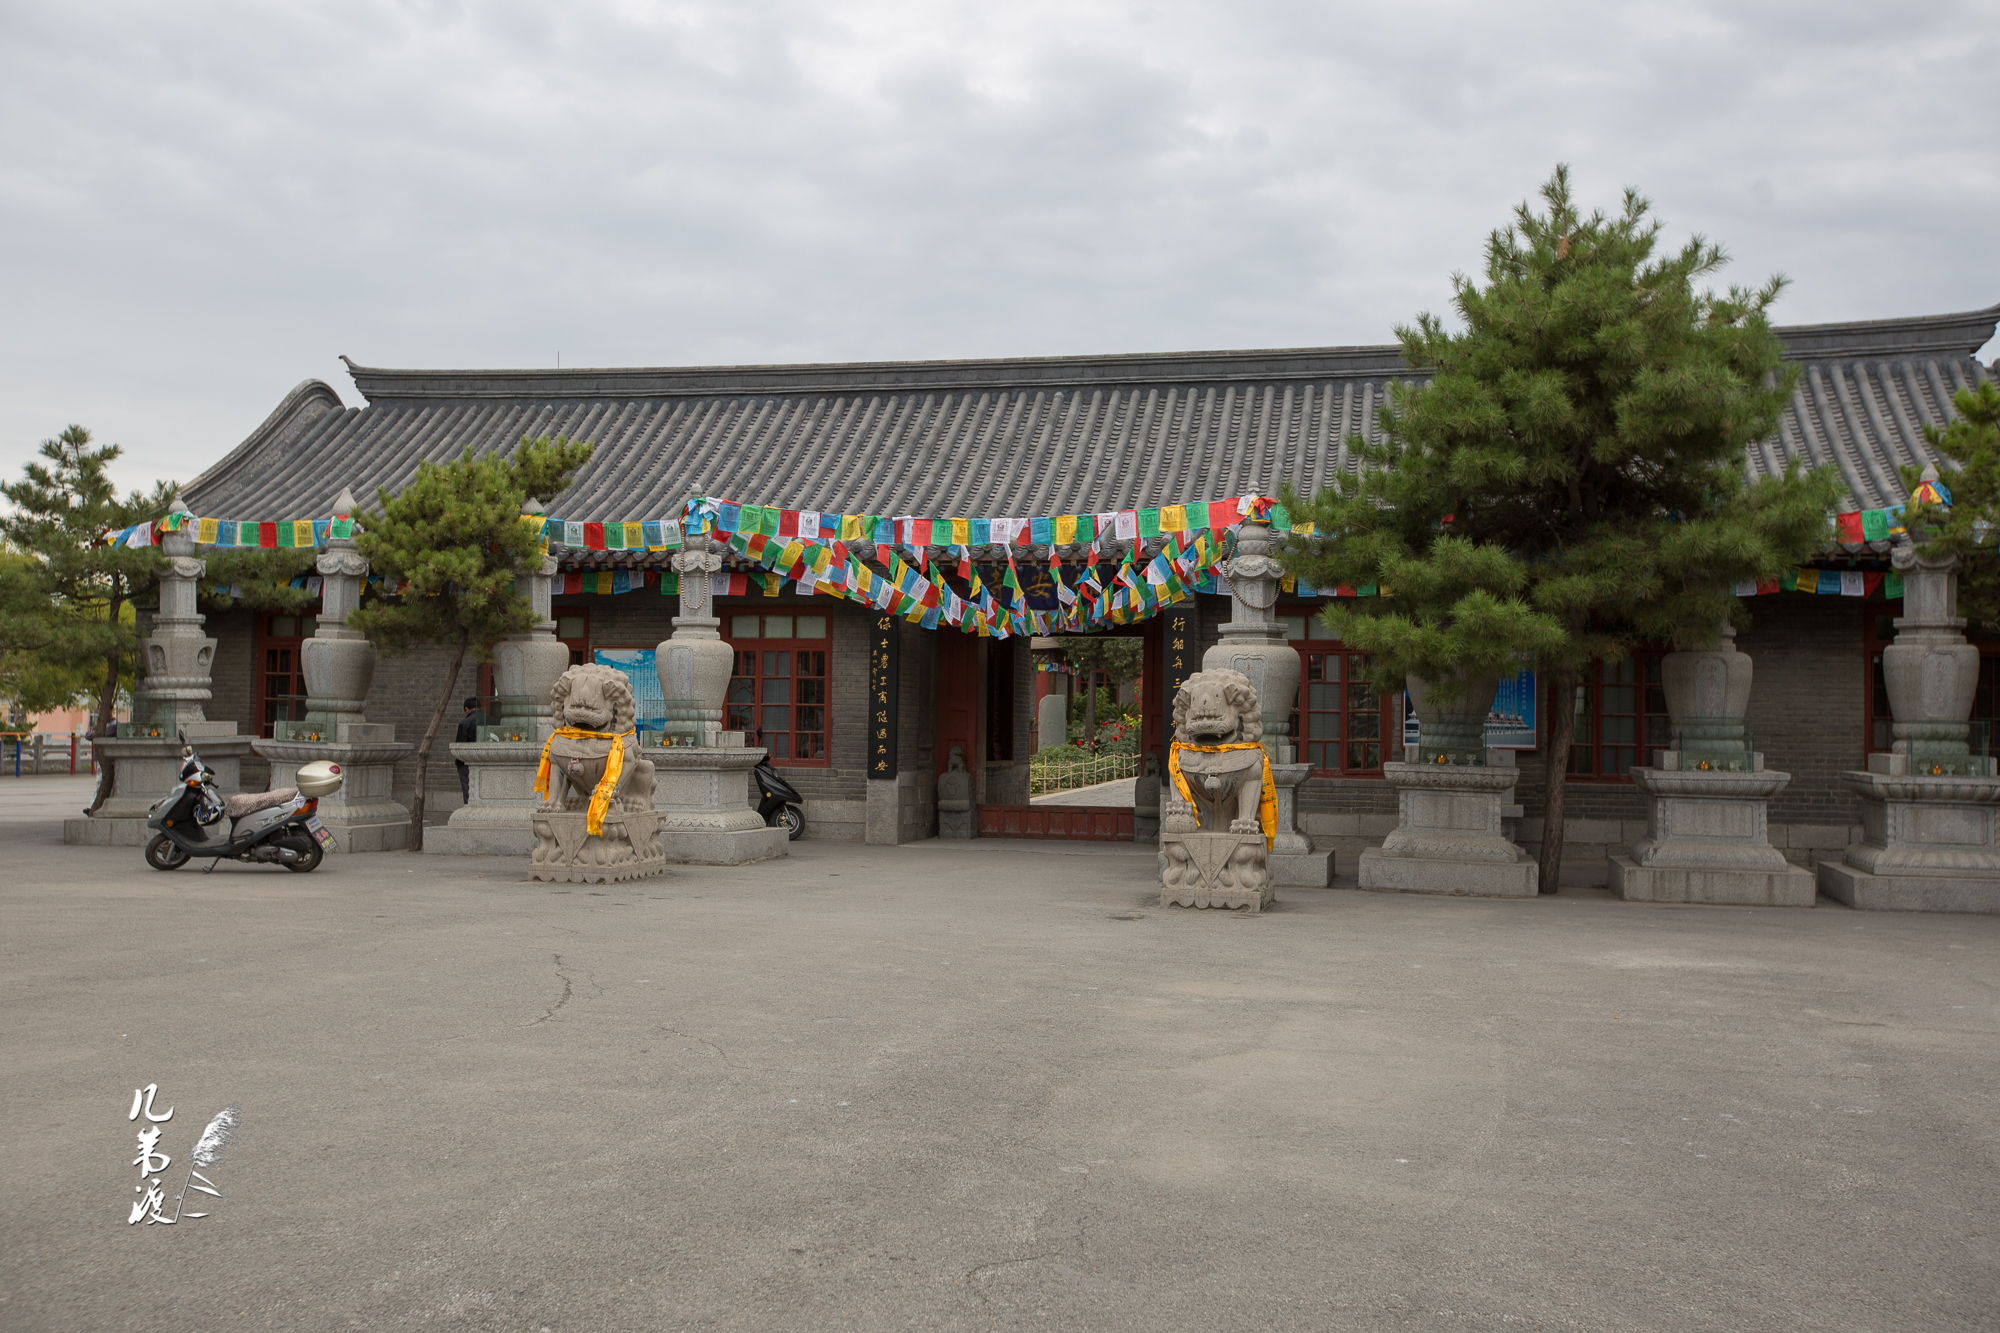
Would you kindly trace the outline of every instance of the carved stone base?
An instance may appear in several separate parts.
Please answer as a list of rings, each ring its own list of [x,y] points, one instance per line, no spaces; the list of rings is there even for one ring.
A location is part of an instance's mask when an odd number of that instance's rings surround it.
[[[153,803],[178,788],[182,743],[170,735],[158,738],[122,736],[95,741],[96,754],[115,763],[115,788],[96,815],[64,820],[64,842],[71,845],[142,846],[155,835],[145,824]],[[226,795],[240,791],[240,760],[251,751],[253,737],[237,736],[234,722],[187,723],[182,728],[205,762],[216,771],[216,788]]]
[[[425,829],[424,850],[427,854],[466,855],[518,855],[531,853],[535,843],[533,821],[544,800],[533,790],[542,744],[538,742],[454,742],[449,746],[453,760],[468,764],[468,803],[453,811],[445,824]]]
[[[1380,848],[1364,851],[1359,858],[1358,881],[1360,888],[1473,896],[1533,896],[1538,890],[1537,864],[1506,836],[1503,824],[1520,771],[1510,767],[1474,767],[1390,762],[1384,765],[1385,776],[1398,791],[1399,823]]]
[[[1641,866],[1628,856],[1612,856],[1609,867],[1609,883],[1614,895],[1626,901],[1639,901],[1762,906],[1814,907],[1818,892],[1813,871],[1787,863],[1782,869],[1744,870]]]
[[[732,865],[789,855],[789,840],[785,829],[768,827],[749,803],[749,774],[766,751],[741,747],[647,747],[643,754],[655,764],[655,805],[662,819],[662,839],[667,859],[677,863]]]
[[[392,798],[396,761],[413,752],[415,745],[393,741],[393,726],[377,725],[367,729],[390,733],[384,740],[373,743],[330,743],[260,740],[255,743],[256,752],[270,761],[272,789],[296,785],[296,774],[303,764],[328,759],[342,769],[342,788],[331,796],[321,798],[317,815],[336,841],[337,850],[348,853],[402,850],[408,846],[410,810]]]
[[[939,801],[938,810],[938,836],[942,839],[970,839],[976,836],[976,814],[969,803]]]
[[[1859,910],[1952,912],[2000,914],[2000,878],[1968,875],[1873,874],[1839,862],[1826,861],[1817,866],[1817,889],[1831,898]]]
[[[1196,831],[1163,833],[1160,840],[1161,906],[1243,909],[1255,913],[1276,900],[1267,849],[1263,835]]]
[[[600,836],[587,832],[587,811],[548,811],[534,815],[535,846],[530,855],[530,878],[541,882],[593,883],[617,882],[662,875],[666,860],[660,837],[661,815],[657,812],[607,812]]]

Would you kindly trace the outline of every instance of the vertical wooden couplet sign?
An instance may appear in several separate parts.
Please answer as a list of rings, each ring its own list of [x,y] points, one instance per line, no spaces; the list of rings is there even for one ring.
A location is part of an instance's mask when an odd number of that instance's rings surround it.
[[[894,779],[898,773],[898,629],[895,616],[886,613],[873,616],[870,630],[868,778],[873,779]]]
[[[1200,658],[1196,642],[1196,615],[1192,606],[1169,607],[1161,613],[1162,709],[1163,735],[1171,736],[1171,714],[1174,697],[1189,677],[1199,669]]]

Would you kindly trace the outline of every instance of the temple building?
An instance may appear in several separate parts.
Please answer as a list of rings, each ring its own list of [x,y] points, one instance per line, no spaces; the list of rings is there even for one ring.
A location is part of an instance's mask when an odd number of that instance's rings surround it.
[[[326,519],[344,488],[364,500],[407,483],[420,463],[550,435],[593,442],[596,451],[567,494],[539,498],[550,517],[573,524],[682,520],[693,498],[832,516],[986,518],[1113,515],[1315,490],[1354,465],[1347,438],[1372,432],[1388,385],[1415,376],[1394,346],[788,366],[470,371],[350,368],[359,406],[318,380],[299,384],[241,444],[184,488],[193,515],[235,521]],[[1899,468],[1934,461],[1921,428],[1949,420],[1951,394],[2000,372],[1975,360],[2000,320],[2000,306],[1970,313],[1778,329],[1800,376],[1780,432],[1749,452],[1754,472],[1776,472],[1792,461],[1840,469],[1855,513],[1814,566],[1746,599],[1751,623],[1736,641],[1757,663],[1747,723],[1769,764],[1794,776],[1770,807],[1771,842],[1801,866],[1840,853],[1859,817],[1838,776],[1890,744],[1879,656],[1900,606],[1878,518],[1864,531],[1857,518],[1907,500]],[[730,714],[805,796],[808,836],[907,842],[936,832],[935,777],[961,752],[990,830],[1025,805],[1049,636],[924,625],[793,581],[732,550],[715,605],[738,661]],[[1299,824],[1321,844],[1356,849],[1395,826],[1395,801],[1381,764],[1402,757],[1405,708],[1364,683],[1365,662],[1316,621],[1325,597],[1368,591],[1290,586],[1278,608],[1304,667],[1290,732],[1313,773],[1298,795]],[[1577,693],[1565,878],[1603,883],[1607,857],[1644,834],[1645,805],[1627,774],[1667,738],[1658,663],[1665,646],[1601,668]],[[670,633],[676,587],[665,542],[558,544],[553,619],[574,661],[638,662]],[[217,640],[209,716],[263,737],[302,705],[301,649],[312,615],[213,614],[205,630]],[[1172,690],[1231,615],[1227,584],[1204,579],[1159,611],[1109,630],[1145,641],[1142,748],[1156,751]],[[1050,547],[1074,572],[1088,547],[1073,528],[981,526],[982,545],[934,524],[922,554],[949,568],[964,557],[996,582],[1012,551],[1028,605],[1048,608]],[[417,740],[440,690],[444,653],[422,650],[380,663],[367,713]],[[1520,840],[1534,843],[1544,786],[1538,747],[1554,702],[1528,678],[1502,696],[1502,743],[1519,750]],[[1102,558],[1144,564],[1177,534],[1145,529],[1099,541]],[[428,809],[442,819],[460,802],[445,732],[431,761]],[[1987,656],[1973,720],[2000,716],[2000,686]],[[916,563],[908,529],[897,528],[898,553]],[[468,673],[457,694],[495,693]],[[243,763],[246,787],[264,776],[254,756]],[[398,777],[406,801],[414,764],[403,760]]]

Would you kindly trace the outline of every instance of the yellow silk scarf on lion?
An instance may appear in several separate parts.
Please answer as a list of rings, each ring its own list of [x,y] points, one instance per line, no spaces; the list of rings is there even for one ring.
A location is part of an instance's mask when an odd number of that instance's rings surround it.
[[[1168,760],[1169,773],[1182,798],[1192,807],[1195,803],[1190,786],[1181,769],[1178,754],[1184,750],[1205,753],[1214,753],[1255,749],[1263,753],[1261,796],[1259,810],[1259,820],[1268,848],[1273,845],[1277,826],[1277,805],[1274,782],[1269,756],[1259,741],[1242,741],[1209,746],[1197,745],[1175,741],[1170,746]]]
[[[604,774],[594,789],[587,811],[586,826],[588,834],[601,836],[604,816],[607,812],[622,770],[624,747],[619,741],[625,736],[633,736],[635,732],[611,733],[564,726],[554,730],[542,749],[534,791],[546,799],[548,795],[551,764],[550,750],[556,737],[575,739],[608,739],[614,742],[607,756]]]

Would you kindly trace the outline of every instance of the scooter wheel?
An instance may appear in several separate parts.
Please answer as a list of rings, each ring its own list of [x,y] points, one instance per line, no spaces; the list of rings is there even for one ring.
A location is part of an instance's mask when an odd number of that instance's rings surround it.
[[[798,840],[802,835],[805,823],[800,807],[788,805],[775,813],[773,826],[785,828],[789,840]]]
[[[164,834],[157,834],[145,847],[144,853],[147,864],[158,871],[171,871],[177,869],[190,860],[190,854]]]
[[[295,873],[309,873],[318,867],[323,860],[324,850],[316,839],[311,841],[308,852],[302,860],[284,863],[287,869]]]

